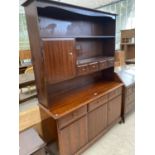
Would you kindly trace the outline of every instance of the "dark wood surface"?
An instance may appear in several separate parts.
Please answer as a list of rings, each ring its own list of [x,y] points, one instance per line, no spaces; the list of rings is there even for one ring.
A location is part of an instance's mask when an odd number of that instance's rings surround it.
[[[70,155],[75,154],[97,138],[109,128],[109,126],[113,125],[121,119],[121,110],[122,100],[120,100],[122,92],[122,82],[118,80],[115,82],[114,65],[115,37],[115,32],[116,16],[113,14],[103,12],[84,8],[57,2],[38,0],[37,1],[29,0],[23,4],[25,9],[32,53],[32,60],[34,68],[40,106],[49,114],[57,126],[57,132],[55,141],[58,141],[60,155]],[[98,59],[99,57],[106,58],[106,60]],[[88,132],[88,125],[90,129]]]
[[[122,100],[122,96],[121,95],[109,101],[108,106],[108,126],[110,124],[118,118],[121,117],[121,112]]]
[[[48,111],[53,118],[57,119],[71,112],[84,105],[89,103],[89,102],[94,100],[95,99],[104,95],[122,86],[122,84],[118,82],[102,81],[100,81],[92,84],[78,89],[70,92],[61,97],[54,101],[54,103],[48,109]]]
[[[35,83],[35,78],[33,73],[29,73],[25,74],[20,74],[19,77],[19,88],[25,87],[30,85],[34,85]]]
[[[90,143],[88,143],[83,147],[79,150],[77,151],[75,155],[80,155],[87,149],[92,146],[95,142],[101,138],[102,138],[102,136],[106,134],[113,126],[121,121],[121,117],[120,117],[113,122],[113,123],[108,126],[103,130],[94,138],[90,141],[88,142]]]
[[[46,79],[47,83],[54,83],[69,79],[74,77],[76,73],[75,67],[76,63],[75,58],[75,50],[74,48],[75,44],[75,40],[71,38],[69,39],[60,40],[58,39],[49,39],[43,40],[44,48],[44,57],[45,61],[44,62]]]
[[[88,113],[88,132],[89,140],[91,140],[96,136],[107,127],[107,103],[98,108]]]
[[[25,8],[25,12],[27,24],[28,31],[30,43],[30,47],[32,52],[32,62],[34,70],[35,75],[35,79],[36,83],[38,96],[39,102],[47,106],[48,105],[47,96],[45,81],[44,70],[43,61],[44,63],[43,54],[42,44],[41,42],[39,29],[38,24],[38,15],[36,7],[37,2],[35,1],[31,1],[31,4],[26,7]]]
[[[80,119],[73,123],[61,130],[60,129],[59,136],[61,148],[60,146],[60,154],[63,155],[71,155],[77,152],[77,150],[78,150],[88,142],[88,138],[87,125],[87,117],[85,116],[81,118]]]

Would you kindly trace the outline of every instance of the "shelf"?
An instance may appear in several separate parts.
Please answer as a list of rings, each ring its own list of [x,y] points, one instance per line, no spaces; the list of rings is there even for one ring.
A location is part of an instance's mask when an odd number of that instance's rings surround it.
[[[121,45],[135,45],[135,43],[121,43]]]
[[[87,36],[58,36],[50,37],[49,39],[49,37],[45,38],[45,37],[41,39],[45,40],[48,39],[49,40],[51,38],[51,39],[60,38],[60,39],[63,38],[69,38],[82,39],[108,39],[115,38],[115,36],[103,36],[99,35],[93,36],[89,36],[85,35]]]
[[[114,81],[98,81],[84,87],[74,90],[70,91],[70,92],[63,95],[58,99],[56,101],[52,101],[52,99],[51,100],[52,102],[50,107],[47,109],[43,107],[45,109],[46,109],[49,114],[55,119],[57,119],[82,106],[85,105],[90,102],[97,98],[101,97],[103,95],[108,93],[112,90],[121,86],[122,86],[122,83]]]
[[[115,36],[77,36],[74,38],[81,39],[102,39],[115,38]]]
[[[33,93],[27,92],[29,93],[20,93],[19,98],[19,103],[21,103],[29,100],[33,98],[36,98],[37,96],[37,92],[35,91],[31,92]]]
[[[77,65],[81,65],[85,64],[90,63],[101,61],[107,60],[114,59],[114,57],[95,57],[87,59],[77,60]]]

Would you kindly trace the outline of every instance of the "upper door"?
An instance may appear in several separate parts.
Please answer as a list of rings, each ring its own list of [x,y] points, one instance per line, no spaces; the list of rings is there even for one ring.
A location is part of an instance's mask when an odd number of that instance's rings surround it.
[[[45,76],[47,82],[50,83],[54,83],[69,79],[73,78],[75,76],[76,72],[76,68],[75,49],[75,40],[72,38],[66,38],[64,39],[43,39],[44,51],[43,53],[44,57]]]

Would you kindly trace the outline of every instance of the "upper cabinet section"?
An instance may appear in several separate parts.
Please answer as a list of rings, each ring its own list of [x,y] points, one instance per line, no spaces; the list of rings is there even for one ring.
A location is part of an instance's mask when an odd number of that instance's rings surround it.
[[[29,0],[22,4],[25,6],[28,5],[33,1],[35,5],[38,17],[38,24],[41,38],[52,38],[50,37],[56,38],[60,37],[61,38],[67,38],[65,37],[74,38],[90,38],[88,39],[95,38],[103,39],[106,38],[114,38],[115,36],[115,23],[116,15],[114,14],[99,11],[91,9],[80,7],[62,3],[46,0]]]
[[[42,38],[51,37],[73,37],[78,39],[83,38],[113,38],[115,35],[115,21],[108,18],[109,19],[94,19],[88,18],[87,20],[77,19],[61,19],[57,18],[57,19],[46,17],[40,16],[39,19],[40,34]]]

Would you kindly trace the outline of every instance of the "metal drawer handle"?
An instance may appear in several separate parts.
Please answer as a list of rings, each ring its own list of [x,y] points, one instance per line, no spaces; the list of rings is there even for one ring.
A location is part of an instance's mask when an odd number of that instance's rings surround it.
[[[68,52],[70,53],[68,54],[72,56],[74,54],[72,52]]]

